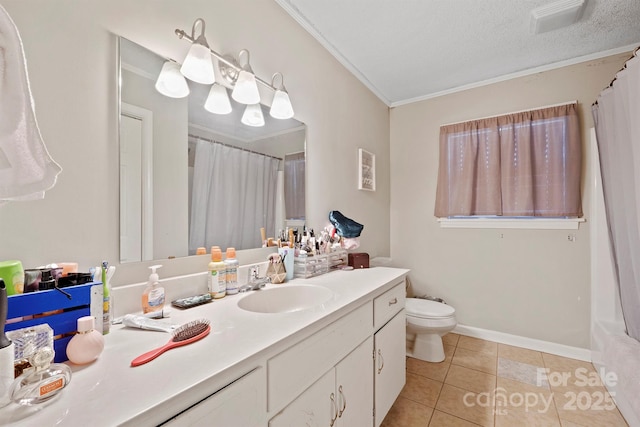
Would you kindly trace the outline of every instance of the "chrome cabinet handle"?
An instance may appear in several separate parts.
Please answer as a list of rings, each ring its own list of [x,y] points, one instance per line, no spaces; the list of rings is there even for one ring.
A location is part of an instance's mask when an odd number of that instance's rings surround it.
[[[331,420],[330,425],[330,427],[334,427],[333,426],[338,417],[338,410],[335,399],[335,394],[331,393],[330,397],[332,409],[334,415]]]
[[[380,374],[384,366],[384,360],[381,351],[381,349],[378,349],[379,363],[378,362],[379,367],[378,370],[378,374]]]
[[[395,299],[389,301],[389,306],[396,304],[398,302],[397,298],[393,298]]]
[[[340,398],[342,402],[342,407],[339,412],[339,417],[341,417],[344,412],[346,408],[346,398],[343,391],[343,387],[341,384],[339,387]]]

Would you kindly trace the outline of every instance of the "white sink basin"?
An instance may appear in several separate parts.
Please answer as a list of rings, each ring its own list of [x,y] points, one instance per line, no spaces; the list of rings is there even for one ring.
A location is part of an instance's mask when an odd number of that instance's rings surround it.
[[[326,288],[314,285],[304,285],[296,285],[271,288],[252,292],[238,301],[238,306],[242,309],[253,312],[264,313],[283,313],[294,312],[312,308],[321,305],[327,301],[333,296],[333,292]]]

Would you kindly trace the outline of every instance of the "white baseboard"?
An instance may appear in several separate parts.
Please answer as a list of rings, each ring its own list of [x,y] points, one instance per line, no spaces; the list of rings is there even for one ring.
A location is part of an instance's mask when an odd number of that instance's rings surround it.
[[[505,344],[529,349],[565,357],[591,362],[591,350],[554,343],[510,334],[501,332],[462,325],[458,324],[453,332],[458,334]]]

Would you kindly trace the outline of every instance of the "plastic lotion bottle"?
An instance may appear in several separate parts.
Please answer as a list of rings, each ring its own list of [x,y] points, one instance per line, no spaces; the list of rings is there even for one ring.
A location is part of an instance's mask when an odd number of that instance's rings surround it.
[[[222,259],[221,249],[214,245],[211,249],[211,261],[208,265],[208,291],[212,297],[218,299],[224,297],[226,294],[226,266]]]
[[[238,292],[237,272],[239,263],[236,256],[235,248],[227,248],[226,253],[226,258],[224,262],[226,269],[226,293],[230,295],[233,294],[237,294]]]
[[[142,307],[143,313],[155,312],[163,309],[165,300],[165,291],[163,287],[159,286],[159,277],[155,270],[163,265],[154,265],[148,268],[150,268],[152,272],[149,277],[148,283],[142,295]]]
[[[111,319],[110,316],[111,312],[110,307],[110,288],[107,277],[107,273],[108,265],[107,261],[103,261],[101,269],[101,280],[103,284],[103,321],[102,334],[108,334],[110,330]]]
[[[104,349],[104,336],[94,329],[95,325],[93,316],[85,316],[77,319],[77,334],[72,337],[67,346],[66,351],[67,357],[72,363],[80,365],[89,363],[97,359]]]

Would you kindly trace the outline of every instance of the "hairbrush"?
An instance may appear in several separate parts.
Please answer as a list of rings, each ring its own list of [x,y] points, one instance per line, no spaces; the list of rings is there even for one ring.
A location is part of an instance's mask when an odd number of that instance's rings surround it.
[[[131,366],[134,367],[144,364],[156,358],[163,353],[173,348],[186,345],[202,339],[209,334],[211,328],[207,319],[197,319],[181,326],[174,331],[172,338],[168,343],[163,346],[140,355],[131,362]]]

